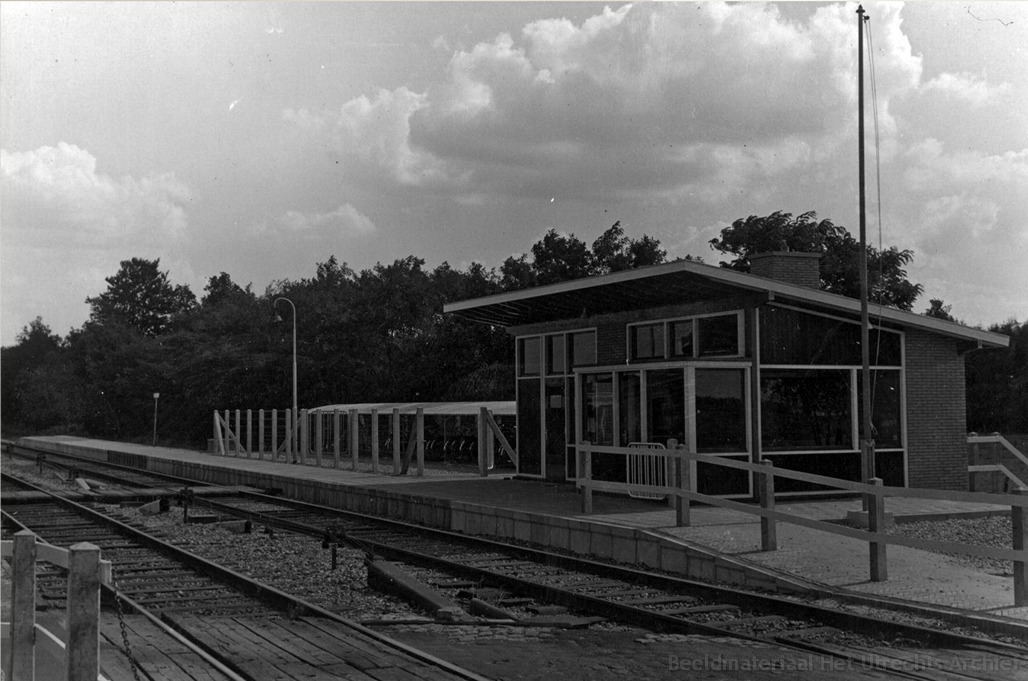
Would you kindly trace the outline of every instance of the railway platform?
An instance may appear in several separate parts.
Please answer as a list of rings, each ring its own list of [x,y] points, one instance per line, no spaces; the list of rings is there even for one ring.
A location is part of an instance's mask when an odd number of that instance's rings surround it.
[[[348,461],[338,468],[229,456],[221,456],[187,450],[66,437],[22,438],[24,445],[118,462],[131,461],[138,467],[211,483],[280,490],[285,496],[335,507],[405,519],[459,532],[519,539],[568,551],[678,572],[686,576],[756,588],[893,607],[969,621],[981,626],[1028,631],[1028,608],[1013,608],[1013,576],[994,573],[958,558],[902,546],[888,547],[889,580],[870,582],[867,543],[801,526],[778,523],[778,551],[760,552],[760,519],[737,511],[710,507],[692,507],[690,527],[675,527],[675,513],[662,502],[595,494],[593,514],[582,515],[580,495],[573,485],[455,472],[427,466],[425,477],[392,475],[389,464],[373,474],[363,464],[360,470],[350,470]],[[1009,507],[935,500],[889,499],[887,510],[898,522],[1009,515]],[[861,505],[858,499],[779,502],[777,509],[806,517],[841,522]]]

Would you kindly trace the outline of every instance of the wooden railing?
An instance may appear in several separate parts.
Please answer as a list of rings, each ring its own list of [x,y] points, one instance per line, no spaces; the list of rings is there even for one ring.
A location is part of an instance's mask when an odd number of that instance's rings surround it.
[[[1028,484],[1028,458],[998,432],[987,435],[979,435],[973,432],[968,434],[968,474],[995,472],[999,473],[1002,491],[1009,491]],[[971,476],[972,489],[975,489],[975,478]],[[1005,458],[1009,466],[1000,461]],[[1010,470],[1012,465],[1017,472]]]
[[[886,546],[892,544],[933,551],[961,554],[1013,561],[1015,602],[1017,608],[1028,604],[1028,488],[1019,488],[1012,494],[994,494],[887,486],[878,477],[863,483],[775,467],[766,459],[757,464],[692,452],[672,439],[665,450],[645,450],[578,443],[579,471],[577,485],[582,491],[582,513],[593,512],[593,491],[624,493],[631,491],[666,494],[674,498],[677,526],[691,525],[690,502],[694,501],[760,516],[762,551],[777,550],[776,522],[785,522],[868,542],[871,581],[888,580]],[[929,499],[988,504],[1010,507],[1012,522],[1012,549],[924,539],[885,533],[885,497]],[[861,493],[867,499],[868,529],[864,530],[787,513],[775,509],[775,478],[783,478],[826,486],[835,490]],[[592,479],[592,458],[594,454],[667,457],[675,473],[667,487],[596,480]],[[698,461],[708,464],[755,474],[759,506],[696,492],[696,465]]]
[[[35,680],[35,660],[37,647],[64,661],[66,681],[108,681],[99,671],[99,603],[100,583],[111,583],[111,562],[100,560],[100,549],[93,544],[82,542],[65,550],[37,540],[36,535],[27,529],[16,533],[13,540],[2,542],[2,555],[12,559],[11,623],[2,623],[4,647],[10,647],[4,654],[4,678],[31,681]],[[68,589],[66,622],[67,643],[35,621],[36,560],[52,563],[68,570]]]

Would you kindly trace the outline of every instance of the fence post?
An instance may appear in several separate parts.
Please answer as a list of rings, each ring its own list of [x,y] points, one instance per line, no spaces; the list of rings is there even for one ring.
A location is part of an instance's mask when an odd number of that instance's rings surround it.
[[[271,414],[271,461],[277,461],[279,444],[277,440],[278,422],[278,409],[272,409]]]
[[[264,459],[265,437],[265,411],[263,408],[258,411],[258,457],[261,461]]]
[[[582,514],[591,514],[593,511],[593,501],[591,485],[592,475],[592,455],[589,441],[584,441],[579,448],[579,452],[582,457],[582,476],[584,483],[582,486]]]
[[[1028,510],[1023,506],[1012,506],[1012,546],[1015,551],[1019,551],[1023,556],[1028,543]],[[1013,561],[1014,579],[1014,598],[1016,607],[1022,607],[1028,605],[1028,560]],[[1028,488],[1021,486],[1011,492],[1024,500],[1028,496]]]
[[[235,409],[235,435],[236,445],[235,454],[238,458],[240,451],[242,444],[241,409]]]
[[[300,457],[301,461],[304,465],[308,465],[308,456],[310,453],[310,442],[311,436],[310,419],[310,412],[306,409],[300,409]]]
[[[340,466],[340,450],[341,428],[341,415],[339,409],[333,409],[333,465],[337,470]]]
[[[348,411],[348,423],[347,421],[349,449],[351,457],[352,467],[354,471],[359,470],[359,412],[355,408]]]
[[[316,420],[315,435],[315,450],[316,466],[320,468],[323,466],[323,446],[324,426],[323,422],[324,416],[323,412],[318,411],[315,415]]]
[[[399,474],[401,470],[401,426],[400,411],[397,407],[392,410],[392,438],[393,460],[393,474]]]
[[[253,451],[252,442],[252,409],[246,409],[246,425],[247,433],[246,440],[247,458],[251,457]]]
[[[871,541],[869,545],[870,553],[870,564],[871,582],[888,581],[887,558],[886,552],[887,546],[885,541]],[[878,491],[867,494],[868,516],[868,528],[871,533],[885,532],[885,519],[884,496]],[[879,488],[883,485],[883,480],[879,478],[871,478],[868,483]]]
[[[34,679],[35,600],[36,592],[36,535],[27,529],[15,533],[13,546],[11,619],[12,627],[10,643],[11,649],[5,670],[5,677],[9,679]]]
[[[765,510],[774,510],[775,506],[775,488],[773,468],[773,462],[767,459],[763,459],[762,464],[767,470],[758,474],[758,481],[761,507]],[[776,520],[762,515],[761,520],[761,539],[762,551],[777,551],[777,537]]]
[[[67,681],[94,681],[99,675],[99,640],[100,548],[92,544],[82,541],[70,547],[68,559],[69,564],[67,608],[67,622],[68,636],[66,652]]]
[[[380,436],[379,429],[379,414],[377,409],[371,409],[371,445],[372,473],[379,473],[379,467],[380,445],[379,440]]]
[[[693,492],[693,461],[690,457],[686,447],[673,440],[669,442],[676,453],[675,464],[676,492],[678,499],[676,506],[676,527],[689,527],[691,523],[691,499],[683,493]]]
[[[424,430],[424,408],[418,407],[416,411],[416,445],[417,467],[417,475],[423,477],[424,475],[424,459],[425,453]]]
[[[486,440],[488,431],[486,421],[486,407],[480,407],[477,419],[477,436],[478,440],[477,445],[479,475],[486,478],[488,474],[486,459]]]

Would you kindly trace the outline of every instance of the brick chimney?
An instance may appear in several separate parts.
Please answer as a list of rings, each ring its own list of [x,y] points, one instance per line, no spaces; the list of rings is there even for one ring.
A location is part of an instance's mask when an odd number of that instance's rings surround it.
[[[817,253],[786,251],[775,251],[757,254],[750,257],[751,274],[787,283],[816,289],[820,288],[819,266],[821,255]]]

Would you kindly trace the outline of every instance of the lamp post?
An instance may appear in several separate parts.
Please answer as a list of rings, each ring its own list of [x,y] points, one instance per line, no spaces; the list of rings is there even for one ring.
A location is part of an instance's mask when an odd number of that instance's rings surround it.
[[[157,412],[158,400],[160,396],[160,392],[153,392],[154,406],[153,431],[153,442],[152,446],[156,446],[157,436]]]
[[[296,308],[292,301],[284,297],[279,297],[274,300],[273,307],[277,307],[278,301],[284,301],[288,303],[292,310],[292,405],[291,444],[292,449],[293,463],[297,463],[298,449],[298,439],[297,426],[299,419],[297,392],[297,352],[296,329]],[[276,314],[276,320],[282,321],[281,317]]]

